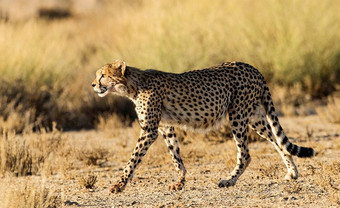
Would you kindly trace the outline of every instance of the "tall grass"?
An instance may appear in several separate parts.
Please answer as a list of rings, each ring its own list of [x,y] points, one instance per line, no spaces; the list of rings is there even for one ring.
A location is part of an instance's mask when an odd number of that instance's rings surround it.
[[[40,125],[49,125],[55,120],[60,127],[69,128],[93,127],[98,119],[98,113],[118,112],[131,113],[131,104],[126,108],[126,101],[110,97],[99,100],[93,92],[90,86],[95,70],[102,65],[115,59],[124,59],[130,65],[142,68],[154,68],[166,71],[179,72],[211,66],[226,61],[235,60],[247,62],[259,68],[269,82],[287,86],[300,85],[304,91],[314,97],[326,96],[333,91],[340,80],[340,36],[340,2],[335,0],[285,1],[252,1],[248,0],[238,1],[156,1],[140,1],[130,0],[107,3],[99,9],[95,9],[88,15],[80,15],[67,19],[52,21],[33,19],[26,21],[0,21],[0,118],[1,128],[14,129],[22,131],[30,124],[29,128]],[[20,120],[19,124],[12,120]]]

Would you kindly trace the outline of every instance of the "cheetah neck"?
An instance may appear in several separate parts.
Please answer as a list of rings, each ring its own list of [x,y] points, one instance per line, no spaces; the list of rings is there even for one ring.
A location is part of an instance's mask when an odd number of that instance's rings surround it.
[[[138,93],[138,89],[143,85],[143,80],[145,80],[145,72],[137,68],[127,66],[125,73],[125,75],[127,82],[128,93],[129,94],[125,95],[133,101],[135,101]]]

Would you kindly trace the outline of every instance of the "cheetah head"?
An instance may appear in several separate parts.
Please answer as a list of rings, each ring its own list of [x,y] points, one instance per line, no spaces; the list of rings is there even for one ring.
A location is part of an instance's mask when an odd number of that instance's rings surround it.
[[[108,64],[107,64],[100,68],[96,73],[96,77],[94,81],[92,82],[92,86],[95,92],[97,92],[100,97],[104,97],[105,96],[110,92],[121,95],[125,95],[127,92],[127,83],[126,78],[124,75],[126,67],[126,63],[121,60],[117,60],[112,63]]]

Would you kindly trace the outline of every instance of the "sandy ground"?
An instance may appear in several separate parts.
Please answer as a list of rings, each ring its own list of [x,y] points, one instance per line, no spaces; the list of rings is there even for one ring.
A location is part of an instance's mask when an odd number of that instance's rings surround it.
[[[190,139],[190,142],[181,145],[182,156],[188,172],[185,188],[180,191],[169,191],[168,186],[175,180],[177,175],[164,142],[159,138],[146,155],[133,180],[128,185],[123,193],[115,194],[109,194],[108,187],[117,179],[130,155],[137,139],[136,130],[132,129],[114,137],[107,132],[90,131],[72,132],[66,132],[74,145],[100,144],[110,150],[110,159],[100,166],[92,166],[79,169],[75,168],[63,174],[59,174],[47,177],[36,176],[13,178],[7,177],[0,179],[1,186],[0,201],[6,196],[6,190],[28,179],[37,181],[57,190],[61,197],[63,207],[340,207],[340,126],[324,122],[316,116],[307,116],[309,117],[280,118],[281,123],[290,139],[296,144],[313,147],[318,153],[316,157],[307,159],[295,158],[295,162],[299,171],[299,178],[295,181],[287,181],[283,179],[286,173],[284,163],[275,149],[269,142],[263,141],[255,142],[250,144],[251,163],[245,172],[239,179],[235,186],[228,188],[220,188],[216,185],[220,179],[224,179],[234,167],[236,160],[236,152],[235,143],[231,140],[221,143],[203,141],[202,139]],[[93,189],[88,190],[80,185],[78,177],[90,173],[96,175],[98,180]]]

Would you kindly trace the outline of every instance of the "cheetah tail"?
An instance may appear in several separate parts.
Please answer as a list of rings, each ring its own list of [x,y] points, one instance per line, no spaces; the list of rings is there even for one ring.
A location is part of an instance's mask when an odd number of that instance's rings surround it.
[[[285,134],[279,122],[271,96],[271,95],[267,86],[265,84],[262,102],[266,112],[266,117],[276,140],[277,144],[284,150],[290,154],[299,157],[312,157],[316,155],[316,153],[312,148],[306,147],[302,147],[294,144],[290,142],[288,138]]]

